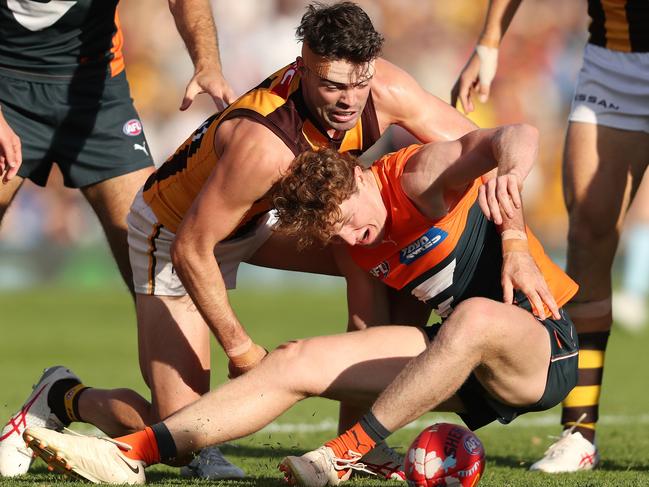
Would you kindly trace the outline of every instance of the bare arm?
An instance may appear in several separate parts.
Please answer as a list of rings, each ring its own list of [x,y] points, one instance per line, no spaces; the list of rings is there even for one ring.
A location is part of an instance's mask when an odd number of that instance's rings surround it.
[[[478,128],[475,124],[452,107],[437,97],[423,89],[411,75],[385,60],[379,58],[376,65],[376,74],[372,82],[372,90],[380,127],[382,133],[392,124],[400,125],[423,143],[446,140],[454,140]]]
[[[449,204],[448,197],[454,195],[460,196],[475,179],[495,169],[502,181],[506,181],[505,190],[511,190],[511,193],[504,192],[502,187],[493,187],[494,193],[485,193],[485,202],[492,206],[492,198],[516,198],[515,202],[520,200],[519,192],[524,180],[533,166],[536,159],[538,148],[538,130],[527,124],[518,124],[489,129],[479,129],[468,134],[455,141],[430,144],[425,145],[409,160],[401,180],[404,190],[417,205],[422,212],[434,219],[444,215]],[[515,184],[513,188],[509,187],[512,180]],[[485,214],[492,207],[484,208]]]
[[[384,284],[371,276],[354,262],[345,244],[332,244],[335,258],[338,268],[346,280],[349,319],[348,324],[348,331],[364,329],[369,326],[384,325],[390,323],[387,290]]]
[[[0,106],[0,176],[5,184],[16,175],[22,162],[21,141],[6,121],[3,115]]]
[[[476,49],[472,54],[459,76],[451,91],[451,105],[456,106],[458,98],[466,114],[474,110],[473,97],[475,93],[484,104],[488,99],[491,83],[496,73],[498,52],[500,44],[522,0],[490,0],[484,26],[477,43]]]
[[[169,0],[169,7],[175,21],[178,30],[187,48],[195,68],[194,74],[187,86],[180,109],[185,110],[191,105],[196,95],[205,92],[209,93],[218,109],[221,110],[235,99],[234,93],[222,75],[217,33],[210,5],[208,0]]]
[[[445,215],[473,180],[488,173],[480,190],[480,205],[487,216],[498,214],[497,226],[503,241],[503,264],[501,276],[504,303],[513,303],[514,289],[520,289],[528,298],[536,315],[545,319],[544,303],[555,317],[559,317],[557,305],[543,277],[527,247],[527,238],[520,193],[523,182],[535,162],[538,148],[538,130],[528,125],[514,125],[491,129],[478,130],[454,142],[431,144],[423,147],[408,163],[401,181],[403,189],[422,212],[432,218],[439,218]]]
[[[241,348],[250,342],[250,338],[230,306],[221,272],[214,256],[214,247],[234,230],[252,204],[267,192],[274,180],[278,177],[282,164],[288,165],[292,159],[292,154],[280,140],[266,128],[254,122],[243,119],[225,122],[218,130],[216,144],[224,150],[208,180],[179,227],[171,252],[173,264],[184,286],[206,322],[229,357],[238,356]]]

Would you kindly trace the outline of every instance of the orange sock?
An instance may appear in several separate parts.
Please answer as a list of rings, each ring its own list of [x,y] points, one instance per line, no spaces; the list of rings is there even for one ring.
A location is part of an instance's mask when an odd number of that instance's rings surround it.
[[[352,428],[336,438],[324,444],[326,446],[332,449],[336,457],[341,458],[351,458],[346,453],[350,450],[358,453],[362,456],[369,452],[377,444],[364,430],[360,423],[356,423]]]
[[[144,461],[147,466],[158,463],[160,463],[160,456],[156,438],[153,431],[150,427],[146,427],[144,430],[128,435],[116,438],[115,440],[129,445],[133,448],[127,451],[123,451],[123,454],[129,458],[136,460]]]

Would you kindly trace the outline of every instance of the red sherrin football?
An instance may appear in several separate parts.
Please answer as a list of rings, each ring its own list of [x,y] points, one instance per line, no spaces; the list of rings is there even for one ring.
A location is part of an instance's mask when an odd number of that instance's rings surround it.
[[[475,434],[463,426],[447,423],[436,423],[423,430],[415,439],[408,450],[405,460],[405,473],[410,486],[423,487],[452,486],[473,487],[477,485],[485,466],[485,458],[483,445]]]

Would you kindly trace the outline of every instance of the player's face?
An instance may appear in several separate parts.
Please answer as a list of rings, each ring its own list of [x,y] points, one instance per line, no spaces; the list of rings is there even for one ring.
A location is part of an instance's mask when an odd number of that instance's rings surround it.
[[[332,131],[347,131],[355,126],[366,104],[369,95],[371,78],[365,79],[359,83],[349,84],[338,83],[322,78],[307,68],[303,66],[303,87],[304,97],[309,109],[319,120],[323,127]]]
[[[358,184],[358,191],[340,205],[342,217],[342,222],[336,232],[336,239],[351,245],[373,246],[382,243],[387,215],[387,211],[375,182],[373,180],[373,176],[370,172],[368,178]],[[361,172],[360,168],[356,169]]]

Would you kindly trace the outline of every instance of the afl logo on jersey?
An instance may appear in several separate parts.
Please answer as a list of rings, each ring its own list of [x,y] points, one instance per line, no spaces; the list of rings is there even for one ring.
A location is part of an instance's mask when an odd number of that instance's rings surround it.
[[[123,129],[123,134],[130,136],[137,136],[141,134],[143,129],[141,123],[138,119],[131,119],[124,124]]]
[[[445,231],[435,227],[431,227],[427,232],[422,235],[416,240],[400,250],[400,263],[408,265],[433,249],[446,238],[448,234]]]
[[[381,280],[386,278],[388,276],[390,269],[389,263],[387,261],[383,261],[376,266],[369,270],[370,275]]]

